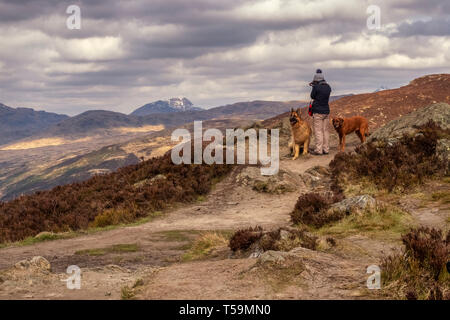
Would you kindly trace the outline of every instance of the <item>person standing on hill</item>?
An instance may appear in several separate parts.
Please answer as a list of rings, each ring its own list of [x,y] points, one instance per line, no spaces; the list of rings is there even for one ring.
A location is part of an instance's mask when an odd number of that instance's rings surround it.
[[[329,116],[330,112],[329,101],[330,95],[332,90],[329,84],[325,80],[321,69],[317,69],[312,82],[308,85],[312,86],[311,97],[313,100],[312,108],[315,143],[315,149],[310,153],[314,155],[325,155],[329,153]]]

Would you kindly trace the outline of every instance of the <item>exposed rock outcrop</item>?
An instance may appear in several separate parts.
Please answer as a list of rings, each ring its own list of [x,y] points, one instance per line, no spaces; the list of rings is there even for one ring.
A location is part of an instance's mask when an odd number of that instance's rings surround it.
[[[51,269],[51,265],[49,261],[43,257],[39,256],[36,256],[31,259],[23,260],[22,260],[18,262],[14,265],[15,269],[22,270],[28,270],[34,272],[41,272],[48,273]]]
[[[240,184],[246,186],[250,186],[254,190],[260,192],[274,194],[282,194],[282,193],[295,191],[298,186],[301,182],[300,178],[291,172],[283,170],[280,170],[276,175],[270,176],[262,176],[260,168],[250,166],[245,168],[238,174],[236,178],[236,182]]]
[[[346,215],[351,214],[360,214],[366,210],[372,209],[376,208],[378,204],[376,199],[375,199],[369,195],[361,195],[359,196],[353,197],[345,199],[332,205],[329,210],[330,213],[341,213]]]
[[[260,264],[271,263],[280,264],[286,261],[287,259],[292,258],[298,258],[293,254],[288,252],[278,251],[269,250],[261,254],[259,258],[258,257],[258,261]]]
[[[446,103],[437,103],[425,107],[390,122],[386,125],[375,131],[367,140],[368,143],[375,143],[376,146],[393,145],[404,135],[415,137],[422,134],[419,128],[430,122],[432,122],[443,130],[442,136],[437,140],[435,154],[441,161],[447,162],[447,174],[450,169],[450,133],[450,105]]]
[[[405,134],[410,135],[415,135],[418,131],[417,127],[424,125],[430,121],[432,121],[444,130],[450,129],[450,105],[446,103],[436,103],[417,110],[392,121],[391,121],[371,134],[371,135],[366,141],[369,142],[381,141],[389,143],[394,143]]]

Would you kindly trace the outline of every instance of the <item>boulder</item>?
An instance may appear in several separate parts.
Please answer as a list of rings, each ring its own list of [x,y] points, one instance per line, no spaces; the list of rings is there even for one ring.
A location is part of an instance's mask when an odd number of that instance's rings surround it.
[[[373,132],[367,140],[369,142],[382,141],[389,144],[394,143],[405,134],[410,135],[415,135],[417,132],[416,126],[421,126],[427,123],[431,120],[440,127],[445,130],[450,128],[450,105],[445,103],[437,103],[419,109],[392,121],[391,121],[384,126]]]
[[[43,257],[41,256],[36,256],[32,258],[30,262],[31,266],[37,269],[44,271],[50,271],[51,269],[51,265],[49,261]]]
[[[346,214],[355,213],[359,214],[363,212],[368,209],[373,209],[377,207],[377,202],[374,198],[369,195],[363,195],[359,196],[348,198],[334,204],[329,208],[329,212],[334,213]]]
[[[263,264],[269,263],[280,264],[284,263],[287,259],[291,258],[295,258],[294,254],[287,252],[270,250],[263,253],[259,256],[258,263]]]
[[[41,256],[36,256],[29,260],[22,260],[18,262],[14,265],[15,268],[19,270],[28,270],[38,272],[49,272],[51,269],[51,265],[49,261],[43,257]]]
[[[236,182],[241,185],[250,187],[254,190],[258,192],[274,194],[283,194],[283,193],[295,191],[300,181],[294,174],[288,171],[284,170],[280,170],[276,175],[268,176],[263,176],[259,167],[253,166],[249,166],[244,168],[236,177]]]

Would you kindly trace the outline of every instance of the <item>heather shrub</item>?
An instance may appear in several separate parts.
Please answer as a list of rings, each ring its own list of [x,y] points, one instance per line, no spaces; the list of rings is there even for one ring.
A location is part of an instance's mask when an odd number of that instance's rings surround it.
[[[229,242],[229,246],[232,251],[247,250],[254,243],[262,237],[263,233],[263,228],[259,226],[254,227],[250,227],[246,229],[242,229],[235,232],[235,233],[231,238]]]
[[[413,136],[404,135],[397,143],[380,145],[375,143],[369,143],[356,148],[355,153],[338,153],[330,164],[330,168],[332,173],[333,184],[336,188],[344,186],[355,181],[359,181],[364,177],[381,189],[386,189],[390,191],[397,189],[401,191],[411,187],[411,185],[422,184],[427,177],[444,175],[448,169],[448,160],[441,160],[435,153],[438,140],[444,138],[450,138],[450,130],[443,130],[432,122],[430,122],[425,125],[417,128],[419,133]]]
[[[419,227],[402,236],[404,247],[403,251],[397,253],[383,258],[381,266],[383,284],[390,292],[394,292],[401,298],[405,298],[409,300],[424,299],[437,300],[450,299],[450,277],[446,266],[450,253],[449,249],[450,244],[443,235],[442,231],[433,228],[423,227]],[[449,236],[450,232],[446,235]]]
[[[204,164],[190,165],[186,164],[174,165],[169,152],[163,156],[122,168],[110,174],[94,176],[87,181],[60,186],[48,191],[39,191],[34,194],[22,196],[9,202],[0,202],[0,242],[7,242],[18,241],[45,231],[58,232],[73,230],[85,229],[92,225],[97,227],[120,223],[127,223],[161,210],[172,204],[194,202],[199,196],[208,194],[214,182],[230,172],[232,166],[215,164],[209,165]],[[165,176],[165,179],[151,179],[158,176]]]
[[[428,270],[433,277],[437,279],[444,268],[449,257],[449,243],[443,238],[442,231],[433,228],[423,227],[416,228],[402,237],[403,244],[405,245],[405,254],[419,262],[419,267]]]
[[[291,213],[291,221],[295,224],[304,224],[319,228],[329,223],[337,221],[343,218],[346,214],[342,214],[333,212],[328,212],[328,210],[332,204],[343,199],[340,195],[330,194],[321,194],[312,192],[300,195],[294,209]]]

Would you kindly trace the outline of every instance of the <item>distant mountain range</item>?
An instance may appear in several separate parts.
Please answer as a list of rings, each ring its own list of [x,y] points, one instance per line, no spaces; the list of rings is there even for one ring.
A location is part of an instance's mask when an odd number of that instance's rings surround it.
[[[161,126],[165,128],[173,127],[197,120],[203,120],[234,118],[245,119],[264,119],[288,110],[290,106],[303,106],[306,102],[298,101],[289,102],[267,101],[244,102],[213,108],[207,110],[194,107],[187,98],[174,98],[164,102],[158,101],[139,108],[130,115],[117,112],[102,110],[92,110],[72,117],[62,116],[53,123],[30,132],[26,132],[19,136],[11,135],[9,140],[0,141],[0,146],[9,143],[25,142],[31,140],[60,137],[60,138],[75,139],[96,135],[111,137],[117,133],[117,129],[124,128],[144,129],[148,126]],[[1,115],[0,121],[3,122]],[[20,110],[11,108],[11,110]]]
[[[172,98],[167,101],[160,100],[152,103],[147,104],[133,111],[130,115],[137,116],[144,116],[157,113],[167,113],[178,112],[195,111],[199,111],[204,110],[194,106],[191,101],[186,98]]]
[[[12,108],[0,103],[0,145],[4,144],[30,136],[43,131],[55,124],[69,118],[67,115],[63,115],[42,111],[38,111],[28,108]]]
[[[41,139],[58,137],[66,139],[76,139],[96,135],[112,137],[117,133],[117,129],[124,128],[140,128],[144,133],[147,126],[159,126],[163,128],[175,127],[195,120],[230,119],[256,119],[263,120],[288,110],[291,106],[296,107],[303,106],[307,102],[299,101],[286,102],[270,101],[261,101],[243,102],[212,108],[207,110],[195,107],[187,98],[173,98],[166,101],[162,100],[147,104],[137,109],[128,115],[122,113],[104,110],[91,110],[72,117],[30,109],[20,108],[14,109],[0,104],[0,133],[4,133],[0,137],[0,146],[15,143]],[[332,101],[346,96],[331,97]]]
[[[0,103],[0,145],[4,145],[27,138],[44,138],[57,136],[62,137],[81,137],[95,133],[104,134],[106,130],[123,127],[141,127],[147,125],[176,125],[185,122],[179,117],[173,118],[170,114],[177,112],[193,112],[202,111],[203,109],[195,107],[187,98],[172,98],[166,101],[162,100],[147,104],[137,109],[129,115],[117,112],[102,110],[93,110],[71,117],[63,115],[41,111],[36,111],[29,108],[15,108],[9,107]]]

